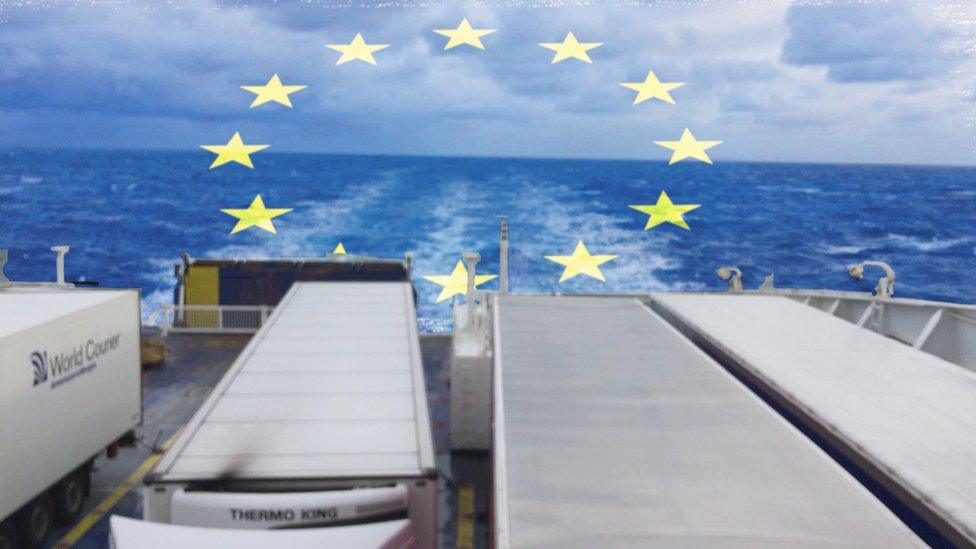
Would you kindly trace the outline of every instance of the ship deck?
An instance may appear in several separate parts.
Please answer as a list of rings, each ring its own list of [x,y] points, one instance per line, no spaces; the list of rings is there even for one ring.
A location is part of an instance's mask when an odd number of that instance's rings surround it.
[[[439,547],[487,547],[489,538],[489,498],[495,489],[495,532],[513,536],[512,546],[526,543],[564,545],[569,531],[575,541],[613,531],[621,545],[650,538],[710,545],[717,540],[743,545],[789,541],[814,543],[874,541],[890,546],[915,542],[905,524],[930,544],[972,545],[976,440],[976,374],[932,354],[782,296],[679,294],[655,294],[639,296],[496,296],[494,347],[496,362],[495,468],[486,452],[451,452],[449,442],[450,334],[419,336],[439,482]],[[49,546],[106,547],[109,514],[141,518],[141,480],[161,457],[153,448],[166,448],[211,392],[246,345],[251,336],[185,334],[166,337],[167,363],[143,373],[144,418],[135,448],[122,448],[115,459],[98,458],[91,496],[79,521],[55,534]],[[754,529],[735,529],[745,522]]]

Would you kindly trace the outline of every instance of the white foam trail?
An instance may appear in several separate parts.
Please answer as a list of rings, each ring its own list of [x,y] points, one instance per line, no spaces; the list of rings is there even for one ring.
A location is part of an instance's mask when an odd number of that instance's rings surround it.
[[[963,237],[951,239],[935,239],[927,241],[915,237],[889,233],[887,237],[888,242],[900,247],[912,249],[923,252],[938,251],[947,249],[951,247],[970,242],[974,240],[972,237]]]
[[[472,209],[472,204],[483,204],[491,199],[489,190],[467,181],[455,181],[444,186],[451,189],[451,199],[440,202],[428,215],[428,221],[436,228],[421,236],[415,248],[416,263],[415,272],[420,276],[428,274],[448,274],[461,257],[461,253],[466,250],[476,250],[483,254],[494,245],[495,232],[481,231],[479,225],[491,225],[485,222],[485,218],[493,215],[490,211],[465,211]],[[423,281],[425,285],[430,284],[430,288],[437,288],[431,283]],[[496,283],[492,282],[485,285],[486,289]]]
[[[161,307],[162,303],[173,304],[173,284],[167,289],[158,289],[142,296],[141,303],[141,318],[143,323],[146,323],[150,316],[154,315]]]
[[[200,257],[225,258],[229,257],[254,259],[276,257],[321,257],[331,250],[324,245],[335,234],[341,231],[348,233],[363,225],[361,219],[357,225],[357,214],[376,202],[384,199],[397,180],[395,172],[384,172],[379,180],[350,187],[345,197],[327,202],[304,203],[297,205],[304,215],[296,216],[288,230],[260,241],[246,244],[232,244],[201,252]],[[144,278],[150,281],[157,289],[142,298],[144,321],[151,312],[158,310],[161,302],[172,303],[174,285],[173,265],[179,262],[179,258],[154,258],[149,261],[153,268]]]
[[[508,187],[509,191],[500,197],[491,180],[474,182],[466,180],[439,182],[439,187],[451,193],[426,212],[411,212],[430,227],[425,234],[407,235],[415,240],[415,284],[419,293],[419,324],[424,331],[443,331],[450,328],[449,302],[433,303],[441,288],[421,278],[425,274],[449,274],[464,250],[473,249],[482,253],[481,273],[496,273],[497,258],[488,255],[498,248],[496,214],[508,214],[512,224],[511,259],[511,289],[515,292],[638,292],[702,289],[701,283],[666,284],[654,273],[680,268],[680,261],[668,255],[668,248],[691,234],[668,225],[643,233],[643,221],[627,214],[627,204],[621,204],[610,213],[593,210],[604,205],[590,200],[566,200],[569,195],[593,194],[561,184],[527,178]],[[288,219],[288,227],[276,236],[221,246],[204,252],[201,257],[267,258],[272,257],[321,257],[332,249],[334,235],[376,230],[376,205],[395,202],[399,192],[399,171],[389,171],[375,181],[349,187],[340,198],[324,202],[309,202],[295,205],[298,215]],[[606,284],[580,276],[563,284],[557,283],[562,267],[545,259],[546,255],[569,255],[579,239],[584,241],[592,254],[612,254],[620,257],[601,266],[607,278]],[[143,300],[151,311],[156,309],[160,300],[169,301],[173,292],[172,266],[174,260],[160,260],[158,274],[150,277],[158,288]],[[497,289],[497,280],[484,284],[484,289]]]
[[[652,231],[643,231],[642,221],[626,215],[627,205],[623,204],[611,214],[591,211],[593,204],[564,200],[573,190],[563,185],[542,193],[526,187],[519,205],[525,212],[537,212],[539,229],[530,233],[513,226],[512,233],[524,235],[520,241],[513,240],[512,248],[522,266],[538,261],[550,268],[552,277],[534,281],[537,287],[512,289],[526,291],[574,291],[645,292],[693,288],[695,284],[667,284],[653,274],[658,271],[680,268],[680,261],[667,255],[668,246],[685,236],[684,231],[668,231],[672,227],[664,226]],[[605,285],[582,276],[562,284],[557,283],[562,267],[545,259],[545,255],[569,255],[579,240],[583,240],[590,252],[595,255],[611,254],[620,256],[601,267],[607,279]]]
[[[865,246],[845,245],[821,245],[820,248],[825,254],[832,255],[852,255],[861,253],[870,248]]]
[[[275,257],[322,257],[332,251],[328,244],[339,233],[347,234],[370,225],[369,220],[362,218],[363,212],[375,203],[386,200],[397,182],[396,171],[382,173],[380,180],[349,187],[344,197],[326,202],[304,202],[296,205],[294,215],[288,219],[288,228],[275,235],[269,235],[258,242],[226,245],[206,252],[205,257],[228,257],[253,259]]]
[[[931,252],[944,250],[955,246],[973,242],[976,238],[972,237],[961,237],[957,238],[924,240],[917,237],[902,235],[890,232],[885,238],[866,239],[859,245],[820,245],[820,250],[829,255],[850,255],[868,252],[875,252],[886,246],[891,246],[905,250],[909,250],[921,252]]]
[[[443,187],[451,190],[450,199],[442,201],[429,213],[426,222],[434,226],[433,230],[418,236],[419,240],[415,247],[414,284],[418,292],[418,322],[421,330],[428,332],[442,332],[451,330],[450,299],[436,304],[436,299],[441,287],[422,278],[423,275],[433,275],[450,274],[464,250],[475,250],[482,254],[483,260],[479,265],[478,272],[484,274],[497,274],[487,266],[497,264],[494,258],[489,258],[486,254],[495,244],[496,233],[486,228],[491,226],[490,219],[493,215],[490,208],[480,208],[473,205],[490,204],[492,200],[490,187],[463,180],[447,182]],[[497,279],[478,287],[482,289],[497,289]]]

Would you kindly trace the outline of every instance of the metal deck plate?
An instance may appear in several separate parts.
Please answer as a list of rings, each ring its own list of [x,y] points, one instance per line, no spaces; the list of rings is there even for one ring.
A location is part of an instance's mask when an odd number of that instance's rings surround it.
[[[836,463],[655,313],[633,298],[525,296],[495,296],[495,495],[496,537],[500,547],[794,546],[801,547],[832,545],[891,547],[922,545],[912,532]]]
[[[726,354],[840,444],[855,459],[875,473],[876,479],[899,492],[918,513],[934,512],[934,518],[943,521],[943,534],[959,542],[976,543],[976,374],[937,357],[783,297],[704,294],[654,295],[654,300],[708,342]]]

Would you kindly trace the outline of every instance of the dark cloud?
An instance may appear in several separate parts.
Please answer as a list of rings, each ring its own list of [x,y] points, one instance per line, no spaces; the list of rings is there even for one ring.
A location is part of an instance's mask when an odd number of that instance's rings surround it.
[[[275,150],[432,154],[654,157],[653,139],[676,139],[682,127],[691,127],[701,138],[724,139],[727,158],[766,158],[799,131],[813,144],[819,133],[844,128],[900,135],[950,135],[963,123],[955,104],[946,100],[948,87],[917,80],[947,69],[937,44],[944,34],[904,5],[853,5],[791,8],[784,24],[785,3],[760,8],[721,2],[706,8],[689,4],[613,7],[593,5],[535,9],[508,2],[426,4],[422,7],[371,8],[324,0],[263,2],[188,0],[140,4],[122,0],[74,2],[71,9],[22,9],[0,2],[0,86],[0,145],[55,145],[69,141],[97,147],[194,148],[201,143],[220,143],[239,129],[249,142],[271,143]],[[295,108],[247,108],[251,96],[238,86],[263,83],[276,71],[285,82],[310,86],[295,99]],[[688,83],[673,92],[677,106],[654,101],[632,106],[634,94],[617,83],[642,80],[651,68],[662,80]],[[377,54],[379,67],[353,62],[336,68],[337,55],[324,44],[347,42],[359,31],[369,42],[393,44]],[[487,49],[458,48],[444,52],[445,39],[430,29],[454,27],[464,16],[476,27],[500,29],[484,39]],[[553,53],[536,44],[561,41],[570,29],[582,41],[606,42],[591,52],[592,65],[573,60],[550,65]],[[893,157],[955,154],[905,141]],[[829,157],[832,140],[826,138],[788,158]],[[897,87],[843,86],[834,82],[894,79],[906,81]],[[783,63],[829,66],[829,82],[813,72],[786,67]],[[945,109],[912,110],[915,103],[945,104]],[[886,106],[871,108],[871,100],[897,95]]]
[[[782,59],[785,63],[798,66],[826,66],[828,80],[841,83],[856,82],[912,81],[945,75],[950,67],[950,61],[939,46],[951,35],[947,30],[933,25],[918,13],[918,7],[906,2],[897,1],[888,3],[793,4],[788,11],[785,20],[791,34],[782,47]]]
[[[381,9],[368,9],[369,3],[360,4],[366,9],[348,9],[355,6],[348,2],[312,2],[305,0],[287,0],[278,2],[259,2],[246,5],[255,9],[257,16],[263,23],[287,30],[318,33],[324,35],[330,32],[351,28],[350,24],[355,24],[356,32],[367,34],[386,31],[391,20],[408,18],[417,13],[415,9],[399,7],[390,4]],[[242,2],[220,2],[224,5],[240,7]],[[373,14],[364,18],[363,14]],[[390,37],[379,37],[385,39]]]

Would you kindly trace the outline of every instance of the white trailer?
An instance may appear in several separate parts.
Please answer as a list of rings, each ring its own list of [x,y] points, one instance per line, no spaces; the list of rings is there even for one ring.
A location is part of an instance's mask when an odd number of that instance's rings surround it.
[[[320,528],[308,528],[285,530],[246,530],[192,527],[143,521],[113,515],[110,519],[109,549],[205,549],[220,548],[249,549],[290,549],[314,547],[329,548],[374,547],[382,549],[402,549],[415,546],[415,540],[410,521],[406,519],[394,520],[378,523]]]
[[[924,543],[867,489],[641,300],[633,297],[494,295],[491,302],[493,315],[494,413],[493,535],[496,548],[523,547],[924,547]],[[718,305],[701,306],[700,313],[717,327],[758,322],[758,313],[733,318],[717,316]],[[758,348],[776,348],[766,338],[775,331],[769,327],[735,341]],[[669,305],[687,300],[686,296],[653,296]],[[814,377],[827,374],[825,363],[808,367]],[[810,346],[792,339],[790,348],[810,353]],[[770,326],[793,316],[768,316]],[[812,315],[824,314],[789,301]],[[741,301],[786,298],[747,297]]]
[[[87,496],[92,460],[141,423],[141,372],[139,352],[140,324],[140,298],[138,290],[108,290],[36,285],[0,287],[0,547],[37,546],[48,536],[56,520],[66,523],[78,515]]]
[[[436,547],[437,476],[417,330],[413,290],[409,282],[295,282],[262,329],[254,337],[144,482],[144,518],[149,521],[217,529],[262,529],[336,527],[409,518],[417,547]]]

